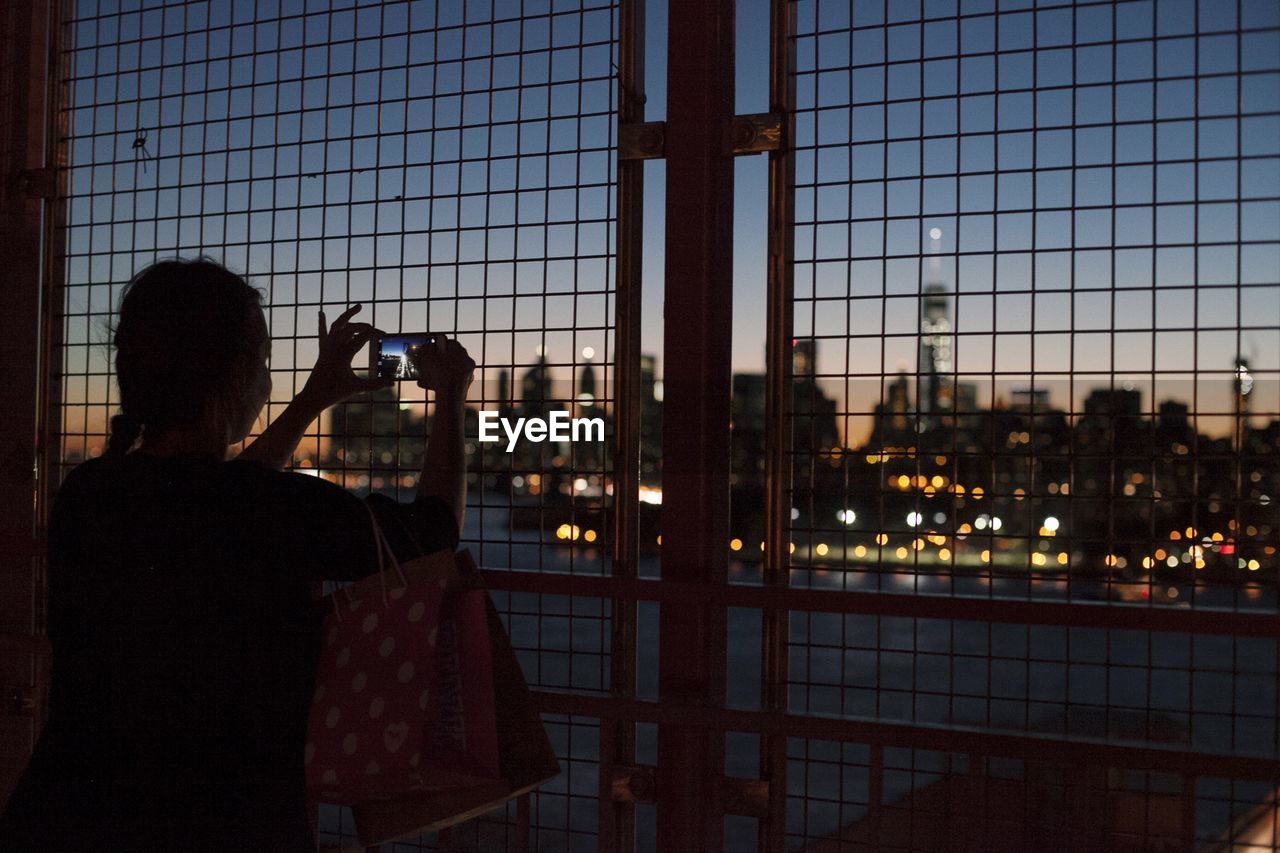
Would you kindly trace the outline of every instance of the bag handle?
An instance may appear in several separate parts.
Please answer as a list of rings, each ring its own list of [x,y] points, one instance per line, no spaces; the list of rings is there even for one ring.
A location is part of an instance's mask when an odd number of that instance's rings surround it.
[[[384,607],[389,606],[388,592],[386,583],[384,553],[394,568],[403,588],[408,588],[408,582],[390,544],[383,533],[372,507],[367,500],[361,500],[369,515],[374,534],[378,560],[378,573]]]
[[[387,559],[395,570],[403,589],[408,587],[407,579],[389,543],[384,534],[373,510],[367,500],[360,499],[368,512],[374,537],[378,564],[377,573],[380,579],[381,595],[384,607],[390,606],[385,574]],[[347,587],[339,587],[330,595],[337,618],[341,621],[342,617],[341,611],[335,594],[340,591],[345,595],[349,603],[354,601]]]

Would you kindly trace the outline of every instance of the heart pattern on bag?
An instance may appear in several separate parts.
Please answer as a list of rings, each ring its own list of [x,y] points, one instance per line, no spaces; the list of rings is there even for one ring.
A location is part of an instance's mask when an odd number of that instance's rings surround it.
[[[389,752],[394,753],[398,751],[403,745],[407,737],[409,729],[408,724],[403,722],[388,724],[384,731],[384,744]]]

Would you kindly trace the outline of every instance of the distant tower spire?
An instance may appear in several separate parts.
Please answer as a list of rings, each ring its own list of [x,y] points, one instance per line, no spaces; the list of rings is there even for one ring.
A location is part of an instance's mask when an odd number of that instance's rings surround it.
[[[952,341],[953,330],[950,315],[950,303],[944,287],[938,283],[931,283],[926,286],[922,299],[921,310],[918,367],[920,377],[917,403],[922,414],[931,414],[950,409],[950,380],[953,368]]]
[[[924,285],[920,309],[920,331],[918,361],[917,407],[921,415],[921,427],[928,425],[930,416],[953,408],[951,383],[953,368],[953,327],[950,315],[950,302],[946,288],[941,281],[941,268],[937,254],[941,250],[942,230],[936,226],[929,230],[931,256],[928,267],[929,280]]]
[[[497,400],[499,411],[505,414],[509,413],[511,408],[510,387],[510,374],[505,368],[498,371],[497,380]]]
[[[1250,412],[1250,397],[1254,385],[1254,381],[1249,369],[1249,360],[1238,354],[1235,360],[1235,373],[1233,382],[1234,394],[1235,429],[1235,443],[1237,447],[1241,447],[1248,427]]]
[[[521,399],[520,408],[522,415],[526,417],[542,417],[553,408],[552,395],[552,383],[545,348],[540,345],[536,351],[536,361],[522,376],[520,382]]]
[[[579,404],[588,405],[593,405],[596,397],[596,379],[591,361],[591,356],[587,355],[588,351],[594,356],[594,351],[587,347],[583,354],[585,363],[580,371],[577,396]]]

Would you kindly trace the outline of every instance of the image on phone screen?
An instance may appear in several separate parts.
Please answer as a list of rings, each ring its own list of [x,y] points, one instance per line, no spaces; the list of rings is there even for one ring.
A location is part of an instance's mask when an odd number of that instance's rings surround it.
[[[371,372],[378,378],[389,378],[397,380],[418,380],[421,376],[421,361],[420,356],[422,348],[433,343],[435,335],[428,333],[406,334],[401,333],[382,336],[375,339],[371,352]]]

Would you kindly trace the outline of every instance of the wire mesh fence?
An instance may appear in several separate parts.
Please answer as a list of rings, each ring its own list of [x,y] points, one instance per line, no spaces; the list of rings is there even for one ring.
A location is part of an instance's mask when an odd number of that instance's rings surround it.
[[[792,711],[1129,743],[1275,758],[1280,748],[1276,637],[1240,637],[1247,615],[1276,613],[1275,493],[1280,486],[1280,104],[1275,10],[1251,3],[853,4],[807,0],[792,3],[795,104],[795,253],[790,530],[792,586],[913,598],[890,616],[792,612],[787,680]],[[948,839],[986,839],[991,849],[1194,849],[1229,837],[1233,819],[1272,795],[1277,780],[1234,783],[1121,768],[1002,764],[993,756],[931,754],[799,741],[789,767],[788,836],[805,849],[948,849]],[[1208,633],[1156,629],[1143,618],[1154,610],[1215,610]],[[982,606],[1002,600],[1069,604],[1058,616],[1028,607],[1026,624],[1002,624]],[[1087,827],[1071,809],[1106,816]],[[1222,790],[1251,792],[1228,808]],[[1274,831],[1251,842],[1275,850]]]

